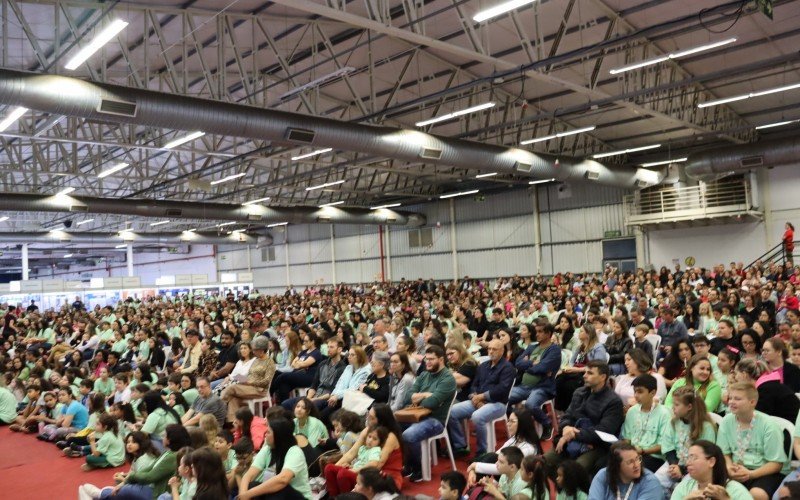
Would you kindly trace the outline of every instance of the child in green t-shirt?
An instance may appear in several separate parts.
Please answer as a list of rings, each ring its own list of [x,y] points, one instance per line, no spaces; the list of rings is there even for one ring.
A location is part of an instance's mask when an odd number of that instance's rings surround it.
[[[381,449],[389,434],[389,430],[385,427],[379,426],[368,433],[364,444],[359,448],[357,457],[353,462],[350,469],[357,472],[371,462],[379,460],[381,455]]]
[[[549,500],[550,495],[545,462],[541,456],[529,455],[523,458],[521,466],[520,477],[527,483],[527,487],[523,489],[519,495],[529,499],[540,499]]]
[[[217,435],[212,443],[211,443],[217,453],[219,454],[225,469],[226,477],[230,480],[233,475],[234,470],[238,464],[235,451],[232,449],[233,441],[233,436],[228,430],[223,430]]]
[[[558,465],[556,480],[557,500],[587,500],[590,482],[590,478],[585,469],[576,462],[572,460],[565,460]]]
[[[496,465],[501,475],[499,482],[495,481],[492,477],[488,476],[481,479],[480,482],[486,492],[497,499],[510,499],[515,495],[522,493],[529,486],[521,476],[520,470],[524,455],[518,447],[510,446],[499,451]]]
[[[665,428],[669,425],[670,414],[666,407],[655,402],[657,387],[657,380],[651,374],[643,374],[635,378],[632,383],[634,390],[634,398],[637,403],[628,410],[622,429],[621,437],[631,443],[642,457],[643,465],[652,472],[656,472],[663,465],[664,461],[661,451],[661,438]]]
[[[169,499],[190,500],[195,496],[197,485],[196,479],[193,474],[190,462],[191,451],[182,450],[178,452],[179,467],[178,465],[178,475],[170,478],[168,484],[170,488],[171,495],[165,493],[158,497],[161,500],[165,500]]]
[[[116,419],[108,413],[102,413],[98,418],[94,433],[90,434],[88,438],[91,452],[86,458],[86,462],[80,469],[87,471],[97,468],[112,467],[116,467],[122,465],[125,460],[125,445],[118,433],[118,427]]]

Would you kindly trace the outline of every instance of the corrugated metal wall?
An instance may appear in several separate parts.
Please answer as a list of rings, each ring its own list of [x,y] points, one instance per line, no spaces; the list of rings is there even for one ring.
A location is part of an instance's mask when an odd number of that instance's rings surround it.
[[[623,190],[583,184],[538,186],[542,266],[537,270],[535,246],[535,197],[532,190],[517,190],[487,196],[483,199],[468,197],[452,200],[456,224],[457,275],[486,278],[511,275],[552,274],[569,270],[597,272],[602,269],[602,240],[605,232],[617,230],[625,234],[622,206]],[[285,237],[289,242],[289,281],[297,287],[334,283],[333,257],[335,253],[335,282],[352,283],[368,282],[381,278],[379,230],[376,226],[334,225],[332,242],[330,225],[302,225],[276,229],[272,232],[275,242],[275,262],[262,262],[260,249],[251,248],[252,271],[257,285],[267,291],[285,290],[287,279]],[[385,234],[384,267],[386,277],[394,280],[424,278],[447,280],[453,278],[453,243],[451,236],[450,199],[403,208],[425,214],[433,236],[432,245],[424,247],[409,247],[409,232],[417,229],[393,227]],[[219,247],[218,260],[219,271],[248,271],[246,249],[239,247]]]

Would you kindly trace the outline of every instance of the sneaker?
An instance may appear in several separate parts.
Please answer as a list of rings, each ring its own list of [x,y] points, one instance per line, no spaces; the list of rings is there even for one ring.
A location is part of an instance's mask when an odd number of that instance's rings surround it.
[[[68,448],[69,448],[69,445],[67,441],[63,440],[59,441],[58,441],[55,443],[57,447],[61,449]]]
[[[458,448],[453,450],[453,453],[455,457],[464,457],[469,456],[470,452],[468,448]]]
[[[402,476],[406,478],[408,478],[412,476],[413,474],[413,470],[407,466],[405,464],[402,469]]]
[[[552,425],[549,423],[546,423],[542,424],[542,430],[541,439],[544,440],[550,440],[552,439],[553,429]]]
[[[418,483],[423,482],[424,480],[422,475],[421,472],[415,471],[410,475],[409,479],[413,482]]]

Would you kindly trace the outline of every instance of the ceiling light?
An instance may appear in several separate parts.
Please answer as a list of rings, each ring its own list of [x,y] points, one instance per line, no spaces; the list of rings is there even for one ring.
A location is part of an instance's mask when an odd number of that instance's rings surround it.
[[[669,54],[626,66],[609,70],[610,74],[617,74],[652,65],[671,59],[676,59],[701,52],[714,49],[737,41],[736,37],[728,39],[681,51],[673,52]]]
[[[275,223],[267,225],[268,229],[269,228],[280,226],[283,226],[288,225],[288,222],[278,222],[280,223]]]
[[[495,176],[499,174],[497,172],[493,172],[491,173],[479,174],[475,176],[476,179],[481,178],[485,178]]]
[[[28,111],[28,108],[22,107],[17,107],[12,111],[11,111],[7,117],[0,122],[0,132],[4,131],[13,123],[17,120],[25,113]]]
[[[69,194],[75,191],[77,189],[74,187],[68,187],[63,189],[56,194],[56,196],[64,196]]]
[[[186,143],[194,140],[206,134],[201,131],[195,131],[183,137],[177,138],[169,142],[162,146],[162,149],[171,149]]]
[[[379,206],[371,207],[371,210],[375,210],[391,208],[397,207],[401,206],[401,203],[395,203],[391,204],[388,204]]]
[[[192,233],[197,231],[197,229],[195,228],[191,228],[193,229],[189,229],[184,232],[190,232]]]
[[[0,217],[0,222],[4,222],[9,220],[9,216],[2,216],[4,217]]]
[[[74,255],[72,253],[68,253],[64,255],[63,258],[70,258]]]
[[[215,185],[223,183],[228,182],[235,179],[240,178],[246,175],[246,172],[242,172],[244,173],[235,174],[213,181],[210,182],[210,185]]]
[[[427,120],[415,123],[415,126],[420,127],[452,119],[457,117],[490,108],[496,105],[493,101],[461,110]]]
[[[551,179],[547,179],[539,180],[529,181],[528,185],[533,185],[545,183],[552,182],[556,180],[555,178],[549,178]]]
[[[345,203],[344,199],[339,201],[320,205],[319,204],[319,208],[331,207]]]
[[[562,132],[555,134],[538,138],[522,141],[519,145],[526,145],[545,141],[553,139],[577,134],[591,131],[595,130],[595,126],[588,127],[572,130],[573,131]]]
[[[324,188],[329,187],[336,185],[342,184],[346,181],[344,180],[338,180],[340,181],[335,181],[315,186],[309,187],[306,188],[306,191],[310,191]]]
[[[356,70],[354,67],[346,66],[303,85],[295,88],[283,94],[278,98],[281,100],[285,100],[294,95],[315,87],[332,80],[343,77]]]
[[[537,0],[511,0],[506,2],[505,2],[488,9],[479,12],[472,18],[476,22],[481,22],[498,16],[515,9],[535,2]]]
[[[92,218],[93,219],[88,219],[81,221],[77,223],[76,222],[76,226],[80,226],[91,222],[95,220]]]
[[[222,223],[217,225],[217,227],[222,227],[237,224],[237,222],[236,221],[232,221],[230,222]]]
[[[167,224],[171,222],[170,220],[164,220],[162,221],[150,223],[150,226],[153,227]]]
[[[658,148],[662,145],[659,144],[654,145],[632,148],[604,153],[597,154],[593,155],[593,158],[597,159],[624,154],[641,151]]]
[[[128,244],[120,244],[115,246],[116,249],[120,249],[127,248]]]
[[[312,152],[297,156],[291,157],[291,160],[295,161],[307,158],[321,154],[329,152],[333,150],[333,148],[323,148],[325,149],[320,149]]]
[[[473,194],[480,192],[477,189],[476,190],[472,190],[442,195],[438,198],[443,199],[444,199]]]
[[[121,20],[115,20],[105,28],[93,39],[65,64],[65,68],[69,70],[74,70],[84,62],[125,28],[129,24]]]
[[[800,83],[759,91],[732,97],[715,100],[710,101],[698,104],[699,108],[709,107],[727,103],[770,94],[775,93],[783,92],[800,88]]]
[[[651,167],[670,164],[675,163],[685,162],[689,159],[686,157],[681,158],[654,162],[646,163],[642,163],[641,166],[646,168]]]
[[[261,198],[254,200],[248,201],[243,203],[243,205],[247,206],[248,205],[257,204],[266,201],[270,200],[270,197],[263,197],[265,198]]]
[[[782,126],[795,123],[800,122],[800,119],[795,119],[797,120],[793,120],[777,122],[769,124],[767,124],[755,127],[756,130],[760,130],[765,129]]]
[[[101,172],[97,177],[100,178],[104,178],[125,168],[129,166],[129,164],[124,162],[116,165],[108,169]]]

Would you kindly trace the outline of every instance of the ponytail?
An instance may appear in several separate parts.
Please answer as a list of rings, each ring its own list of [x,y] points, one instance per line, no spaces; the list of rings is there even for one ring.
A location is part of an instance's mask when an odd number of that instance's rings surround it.
[[[368,467],[360,470],[358,474],[364,487],[372,489],[374,493],[379,493],[383,492],[393,494],[399,493],[395,481],[390,477],[386,476],[378,469],[374,467]]]
[[[691,387],[683,386],[674,391],[673,400],[677,400],[686,405],[691,405],[691,410],[688,416],[690,431],[690,438],[692,442],[698,440],[702,434],[705,423],[708,422],[714,425],[708,414],[704,399]],[[677,417],[673,418],[673,426],[675,421]]]

